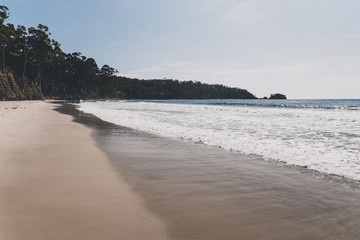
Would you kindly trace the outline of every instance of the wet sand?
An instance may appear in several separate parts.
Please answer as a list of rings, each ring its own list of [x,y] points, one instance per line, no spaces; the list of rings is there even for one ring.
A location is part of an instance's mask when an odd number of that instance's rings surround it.
[[[91,135],[92,130],[81,124],[73,122],[71,116],[61,114],[53,110],[56,105],[39,101],[27,102],[0,102],[0,240],[42,240],[119,239],[137,240],[148,239],[158,240],[166,238],[166,225],[146,208],[141,197],[134,192],[108,161],[108,157],[99,149]]]
[[[320,180],[291,168],[278,166],[254,156],[248,156],[207,147],[203,145],[188,144],[180,141],[161,138],[104,122],[90,115],[76,111],[73,107],[64,105],[59,111],[75,116],[75,120],[93,129],[93,136],[99,146],[108,156],[112,165],[125,180],[142,196],[147,207],[167,224],[168,234],[170,239],[291,239],[360,239],[360,193],[327,181]]]

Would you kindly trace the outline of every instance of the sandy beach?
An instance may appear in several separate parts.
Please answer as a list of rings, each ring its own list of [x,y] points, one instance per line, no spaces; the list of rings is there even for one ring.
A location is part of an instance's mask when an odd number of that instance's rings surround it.
[[[146,209],[141,198],[135,193],[131,189],[114,170],[107,160],[107,156],[99,150],[91,135],[91,129],[72,121],[72,117],[53,111],[55,105],[39,101],[29,102],[0,102],[0,239],[5,240],[34,239],[97,239],[166,239],[165,225],[155,216]]]
[[[38,102],[0,102],[0,239],[56,239],[197,239],[210,240],[267,239],[360,239],[360,193],[328,180],[322,180],[288,167],[282,167],[255,156],[249,156],[208,147],[200,144],[190,144],[175,140],[163,138],[104,122],[92,115],[80,112],[73,105]]]

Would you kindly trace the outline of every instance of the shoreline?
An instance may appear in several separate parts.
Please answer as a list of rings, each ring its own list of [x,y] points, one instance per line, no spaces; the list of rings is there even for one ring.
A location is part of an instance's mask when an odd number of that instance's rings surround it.
[[[360,181],[360,166],[358,162],[359,154],[359,135],[358,120],[360,116],[360,112],[351,110],[346,107],[352,105],[343,101],[328,102],[329,106],[317,101],[310,102],[306,100],[288,104],[284,101],[274,104],[268,102],[251,104],[247,101],[229,100],[177,101],[140,101],[128,102],[124,101],[94,102],[82,102],[77,105],[79,110],[93,114],[103,120],[156,135],[171,139],[179,139],[186,142],[206,145],[213,147],[245,154],[256,154],[266,159],[273,159],[287,163],[323,172],[330,175],[334,174]],[[359,100],[353,106],[360,105]],[[337,106],[344,106],[339,110]]]
[[[0,164],[0,239],[14,239],[110,239],[167,239],[166,227],[164,223],[145,208],[142,197],[135,193],[131,188],[109,163],[107,156],[99,149],[91,135],[92,130],[78,123],[73,122],[71,117],[57,112],[53,110],[57,105],[40,101],[26,101],[22,102],[0,102],[0,151],[1,155]]]
[[[281,167],[296,171],[310,176],[317,179],[328,182],[356,191],[360,192],[360,181],[346,176],[328,172],[326,172],[310,168],[308,166],[298,165],[291,163],[286,162],[278,159],[270,158],[265,158],[261,155],[257,154],[247,154],[241,151],[237,150],[227,149],[219,146],[213,145],[209,145],[201,142],[193,142],[183,141],[189,144],[199,144],[209,148],[216,149],[220,148],[223,152],[229,152],[241,155],[252,156],[257,159],[261,159],[264,161],[270,162]],[[145,133],[156,136],[161,137],[155,134],[144,131],[132,129],[134,131],[139,132],[139,134]],[[95,102],[98,100],[83,100],[86,102]],[[173,137],[167,137],[176,141],[180,139]],[[101,121],[105,121],[95,115],[93,116]],[[73,102],[66,102],[71,104],[75,102]],[[322,98],[318,100],[323,100]],[[116,124],[111,122],[111,124]],[[162,100],[158,100],[161,102]]]
[[[249,156],[163,138],[133,130],[105,122],[92,115],[78,111],[72,104],[55,104],[37,101],[23,102],[0,102],[0,154],[0,239],[12,239],[197,239],[211,240],[252,239],[360,239],[360,193],[291,169],[282,167],[254,156]]]
[[[137,192],[142,195],[148,208],[167,223],[170,239],[300,239],[356,239],[360,237],[360,213],[359,192],[351,190],[330,182],[317,179],[313,176],[291,168],[280,167],[272,162],[268,162],[256,157],[215,149],[199,144],[190,144],[175,140],[163,138],[105,122],[92,115],[78,111],[74,106],[63,106],[61,112],[75,117],[75,121],[86,125],[94,130],[93,135],[100,149],[107,153],[111,163],[132,187]]]

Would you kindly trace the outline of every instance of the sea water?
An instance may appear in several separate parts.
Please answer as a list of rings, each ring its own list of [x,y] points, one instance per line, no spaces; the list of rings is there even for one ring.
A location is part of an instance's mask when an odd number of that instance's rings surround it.
[[[174,100],[140,101],[112,101],[80,102],[79,110],[93,114],[103,120],[119,125],[161,136],[167,138],[179,139],[190,143],[206,145],[230,151],[259,155],[266,159],[279,161],[294,165],[302,166],[330,174],[335,174],[360,181],[360,100],[353,100]]]

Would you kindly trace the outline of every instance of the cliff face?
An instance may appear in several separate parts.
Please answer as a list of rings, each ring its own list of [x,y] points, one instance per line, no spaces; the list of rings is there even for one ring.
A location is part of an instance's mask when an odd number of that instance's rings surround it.
[[[0,99],[3,100],[16,100],[23,97],[20,91],[18,86],[15,81],[14,77],[11,73],[7,72],[0,72]]]
[[[4,71],[0,71],[0,100],[31,100],[42,99],[43,97],[38,88],[32,81],[26,78],[21,78],[16,81],[14,76],[11,71],[6,70]]]

